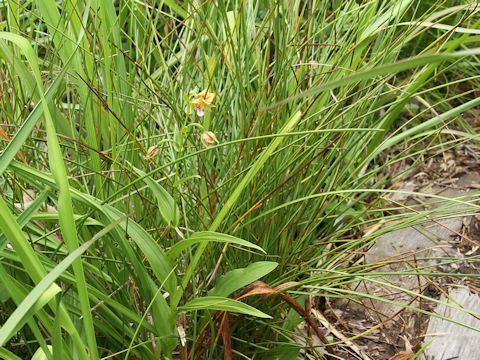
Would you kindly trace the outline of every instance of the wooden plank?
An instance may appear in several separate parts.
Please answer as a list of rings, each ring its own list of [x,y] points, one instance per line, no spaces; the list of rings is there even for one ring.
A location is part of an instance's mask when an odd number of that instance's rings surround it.
[[[445,359],[469,360],[480,359],[480,298],[478,295],[471,293],[469,288],[451,288],[448,293],[449,297],[442,295],[441,301],[449,305],[440,304],[435,308],[435,313],[462,324],[468,325],[468,327],[446,320],[435,317],[431,317],[425,339],[425,344],[430,344],[424,353],[423,360],[447,360]]]

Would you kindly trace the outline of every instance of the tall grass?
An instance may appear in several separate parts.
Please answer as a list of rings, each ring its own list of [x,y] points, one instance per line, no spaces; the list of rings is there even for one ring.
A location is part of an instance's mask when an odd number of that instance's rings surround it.
[[[387,171],[398,161],[415,160],[463,142],[479,140],[462,114],[480,103],[473,90],[478,86],[478,6],[450,1],[235,1],[101,1],[0,1],[1,27],[0,39],[1,79],[0,207],[2,312],[1,355],[6,358],[97,359],[219,358],[242,354],[250,358],[281,354],[290,358],[309,352],[292,342],[292,331],[305,317],[300,309],[307,296],[339,287],[363,269],[344,269],[352,253],[369,245],[379,233],[362,238],[362,230],[391,214],[382,203],[392,181]],[[252,295],[241,300],[236,293],[260,278],[272,287],[288,283],[293,292],[262,298]],[[215,94],[213,105],[199,118],[190,101],[203,90]],[[424,219],[424,215],[414,212],[402,215],[399,227]],[[201,140],[203,132],[212,131],[218,141],[210,145]]]

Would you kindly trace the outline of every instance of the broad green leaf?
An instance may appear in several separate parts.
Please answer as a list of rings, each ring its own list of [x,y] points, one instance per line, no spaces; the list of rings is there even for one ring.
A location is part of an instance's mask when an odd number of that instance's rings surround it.
[[[32,357],[31,360],[47,360],[48,358],[43,349],[39,347]],[[48,347],[51,353],[52,350],[52,346],[50,344]]]
[[[203,232],[198,232],[193,234],[188,238],[177,243],[171,247],[167,254],[170,259],[174,259],[184,250],[196,244],[206,244],[210,242],[227,243],[233,244],[246,247],[255,249],[264,253],[266,252],[259,246],[245,240],[240,239],[236,237],[230,235],[214,232],[208,231]]]
[[[164,283],[167,291],[172,294],[176,291],[176,277],[171,275],[173,267],[171,260],[165,253],[163,249],[157,244],[147,231],[135,222],[129,219],[127,220],[122,220],[119,225],[128,233],[131,238],[144,254],[148,261],[154,274],[160,283]],[[121,212],[110,206],[103,206],[101,211],[112,221],[125,217]]]
[[[5,290],[16,305],[19,305],[28,294],[28,290],[24,286],[23,282],[17,280],[7,273],[7,271],[1,263],[0,265],[0,278],[5,287]],[[35,313],[35,318],[26,318],[25,320],[28,324],[40,347],[45,348],[47,347],[44,334],[39,327],[39,322],[42,326],[42,330],[50,332],[52,329],[52,325],[51,320],[46,311],[41,309]],[[58,312],[58,316],[62,317],[63,316],[62,312]]]
[[[3,346],[16,332],[20,330],[20,327],[40,309],[44,306],[57,294],[61,292],[61,290],[53,281],[49,282],[45,281],[44,283],[40,282],[41,286],[40,287],[36,286],[32,291],[22,302],[10,316],[5,323],[0,329],[0,346]],[[44,279],[48,279],[48,276]]]
[[[227,298],[218,296],[209,296],[207,297],[199,298],[192,300],[184,305],[180,307],[180,310],[187,311],[210,310],[208,311],[225,311],[250,315],[262,318],[270,318],[272,317],[258,310],[253,307],[242,302]]]
[[[160,185],[149,176],[148,176],[142,171],[138,169],[133,168],[135,172],[141,176],[143,181],[146,183],[155,196],[157,200],[159,210],[162,217],[166,224],[170,226],[178,226],[180,214],[178,207],[175,202],[172,196]]]
[[[71,253],[63,260],[37,284],[11,315],[0,329],[0,346],[4,345],[14,333],[17,328],[24,320],[28,313],[35,312],[49,302],[61,289],[54,283],[59,276],[70,266],[97,240],[103,236],[115,227],[118,223],[112,223],[101,231],[91,240],[85,243]]]
[[[249,265],[245,268],[236,269],[228,272],[218,279],[214,288],[208,293],[212,296],[227,296],[257,280],[271,272],[279,265],[275,262],[260,261],[262,262],[256,262]]]

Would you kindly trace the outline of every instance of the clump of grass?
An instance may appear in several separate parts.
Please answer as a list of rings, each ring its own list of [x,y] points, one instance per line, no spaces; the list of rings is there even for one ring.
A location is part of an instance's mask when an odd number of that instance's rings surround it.
[[[2,3],[0,43],[2,111],[0,230],[2,234],[1,284],[5,288],[1,312],[6,321],[0,332],[2,356],[13,359],[42,353],[48,358],[183,358],[231,356],[233,352],[251,357],[272,350],[295,357],[303,350],[291,342],[291,331],[306,317],[298,310],[308,292],[301,284],[321,283],[333,289],[344,279],[318,276],[323,267],[343,267],[353,251],[365,247],[373,238],[359,236],[366,226],[384,216],[374,201],[387,191],[390,179],[383,170],[406,157],[418,158],[429,149],[444,143],[455,144],[474,138],[473,130],[460,115],[480,102],[471,94],[478,81],[477,49],[473,48],[479,23],[476,6],[445,1],[276,1],[161,2],[123,1],[82,2],[45,0]],[[233,295],[260,278],[272,287],[296,281],[299,294],[286,307],[279,297],[235,299]],[[392,147],[403,148],[415,142],[415,152],[390,153]],[[447,131],[453,123],[463,127],[464,135]],[[227,328],[225,312],[239,315]],[[410,111],[420,98],[421,107]],[[412,221],[407,217],[397,227]]]

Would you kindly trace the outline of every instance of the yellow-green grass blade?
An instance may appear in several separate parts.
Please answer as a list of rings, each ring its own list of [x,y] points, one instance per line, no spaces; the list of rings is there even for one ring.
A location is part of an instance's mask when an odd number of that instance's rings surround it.
[[[215,311],[224,311],[243,314],[250,315],[262,318],[270,318],[272,317],[259,310],[251,306],[241,302],[232,299],[219,296],[210,296],[206,297],[198,298],[192,300],[188,302],[184,305],[180,307],[181,310],[186,311],[196,311],[200,310]]]

